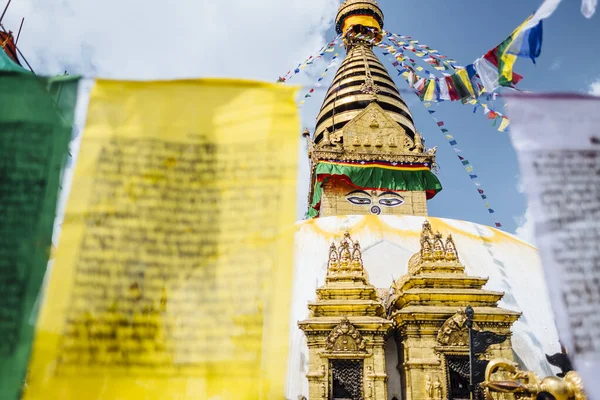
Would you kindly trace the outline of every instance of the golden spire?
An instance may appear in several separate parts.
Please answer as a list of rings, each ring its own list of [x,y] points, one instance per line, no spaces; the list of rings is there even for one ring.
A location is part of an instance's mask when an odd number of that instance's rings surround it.
[[[355,38],[356,35],[364,33],[371,37],[380,35],[383,27],[383,14],[375,0],[347,0],[340,6],[336,19],[336,31],[343,36],[347,45],[347,56],[339,69],[327,94],[317,118],[317,124],[314,136],[314,142],[318,144],[329,139],[327,144],[331,144],[332,134],[341,129],[362,111],[372,102],[378,103],[392,119],[414,140],[416,131],[412,116],[398,89],[386,69],[372,51],[372,45],[368,40]]]

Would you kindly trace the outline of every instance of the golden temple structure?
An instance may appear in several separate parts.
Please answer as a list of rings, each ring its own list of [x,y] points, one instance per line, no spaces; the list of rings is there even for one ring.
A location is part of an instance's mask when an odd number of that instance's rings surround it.
[[[401,362],[397,367],[402,378],[403,398],[409,400],[425,399],[432,400],[468,398],[469,340],[464,309],[469,305],[475,309],[474,329],[510,336],[512,324],[519,318],[520,313],[499,308],[497,304],[504,294],[483,289],[488,279],[466,275],[451,235],[444,239],[440,233],[434,233],[426,221],[421,236],[421,250],[411,258],[408,273],[392,283],[392,290],[387,293],[378,292],[370,283],[363,264],[360,244],[347,233],[339,245],[331,244],[325,285],[317,290],[317,300],[309,305],[310,318],[298,323],[307,336],[310,370],[309,375],[309,399],[387,399],[386,339],[394,340]],[[514,360],[510,339],[489,348],[486,357]]]
[[[520,319],[521,312],[499,307],[505,292],[486,289],[488,278],[468,274],[453,237],[433,230],[426,219],[417,240],[420,248],[405,265],[396,265],[396,271],[409,271],[396,279],[389,277],[390,290],[377,288],[370,281],[360,243],[352,238],[352,230],[330,245],[323,284],[315,290],[316,299],[308,303],[308,317],[298,322],[307,346],[307,392],[297,398],[360,400],[453,400],[469,398],[469,320],[473,331],[499,335],[507,339],[487,347],[477,358],[482,361],[501,358],[511,362],[517,361],[511,339],[513,325]],[[427,201],[442,189],[435,173],[435,149],[426,150],[423,137],[416,130],[412,116],[397,87],[373,51],[373,43],[382,33],[384,15],[375,0],[347,0],[341,5],[336,18],[336,29],[345,42],[347,53],[325,97],[313,135],[305,130],[311,164],[311,184],[308,218],[325,219],[350,215],[399,216],[427,216]],[[474,315],[471,320],[465,313],[466,307],[472,307]],[[482,398],[484,389],[477,389],[475,396]]]

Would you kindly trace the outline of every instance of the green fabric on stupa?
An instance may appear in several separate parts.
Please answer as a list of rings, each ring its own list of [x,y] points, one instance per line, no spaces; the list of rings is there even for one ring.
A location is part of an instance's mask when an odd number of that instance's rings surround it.
[[[345,179],[352,185],[362,189],[386,189],[396,191],[426,191],[429,199],[434,197],[442,188],[441,184],[436,176],[428,169],[410,169],[410,166],[405,169],[392,169],[377,167],[370,167],[354,166],[345,164],[323,163],[318,163],[316,169],[315,174],[317,179],[315,184],[312,201],[306,217],[313,218],[319,215],[318,206],[321,201],[322,193],[321,185],[324,179],[337,176]]]
[[[30,72],[22,67],[16,63],[0,48],[0,72],[17,72],[30,74]]]

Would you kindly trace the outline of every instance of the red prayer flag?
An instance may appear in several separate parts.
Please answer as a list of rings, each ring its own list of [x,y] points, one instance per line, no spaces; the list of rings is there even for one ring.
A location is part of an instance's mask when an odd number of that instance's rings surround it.
[[[444,122],[442,121],[438,121],[440,122],[437,122],[438,127],[440,127],[444,126]]]
[[[484,191],[482,189],[478,189],[478,191],[480,194],[484,194]]]
[[[457,91],[453,80],[451,76],[448,76],[444,78],[446,82],[451,100],[452,101],[456,101],[461,99]]]

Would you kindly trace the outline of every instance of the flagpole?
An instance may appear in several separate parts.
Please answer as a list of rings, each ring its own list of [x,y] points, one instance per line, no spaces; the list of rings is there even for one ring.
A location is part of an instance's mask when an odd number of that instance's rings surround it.
[[[469,336],[469,385],[470,399],[473,400],[474,396],[473,371],[473,364],[472,331],[474,310],[470,305],[465,309],[465,314],[467,318],[466,324],[468,328]]]

